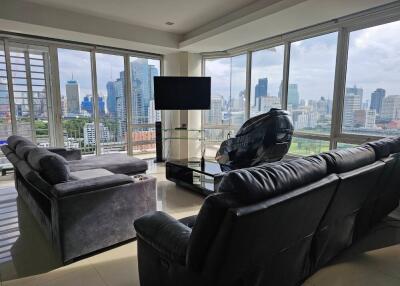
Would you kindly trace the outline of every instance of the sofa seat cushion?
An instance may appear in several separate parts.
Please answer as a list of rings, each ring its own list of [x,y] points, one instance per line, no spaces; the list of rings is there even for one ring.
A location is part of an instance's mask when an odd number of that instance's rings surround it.
[[[72,172],[80,171],[85,170],[102,168],[107,170],[115,174],[122,174],[131,175],[140,173],[144,173],[147,169],[147,162],[143,160],[123,154],[104,154],[106,155],[86,157],[81,160],[77,160],[69,161],[69,165]]]
[[[53,185],[58,183],[67,182],[69,179],[70,172],[69,168],[68,163],[63,157],[51,152],[46,149],[42,148],[38,148],[30,151],[28,155],[27,160],[30,166],[36,171],[48,182]]]
[[[319,156],[310,156],[276,164],[266,164],[251,168],[240,169],[229,172],[223,177],[218,190],[220,192],[225,192],[236,193],[241,201],[251,203],[267,199],[287,192],[308,184],[318,181],[327,175],[327,166],[325,160]]]
[[[359,147],[349,148],[344,149],[334,150],[320,154],[326,160],[328,168],[328,173],[335,173],[337,174],[347,172],[373,163],[376,161],[376,157],[375,152],[373,148],[369,146],[363,146]]]
[[[113,175],[113,173],[105,169],[99,168],[98,169],[94,169],[84,170],[73,172],[70,173],[70,179],[73,180],[81,180],[85,179],[96,178],[100,177]]]

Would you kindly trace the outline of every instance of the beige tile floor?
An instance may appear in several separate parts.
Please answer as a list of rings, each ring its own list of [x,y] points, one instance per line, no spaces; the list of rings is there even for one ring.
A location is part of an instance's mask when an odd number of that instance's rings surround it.
[[[16,198],[15,192],[0,191],[0,271],[1,285],[49,286],[54,285],[60,286],[69,285],[80,286],[105,285],[110,286],[139,285],[137,265],[137,245],[134,241],[65,266],[60,266],[37,226],[23,202]],[[326,285],[330,286],[343,285],[365,286],[374,285],[400,285],[400,244],[368,252],[353,255],[321,270],[307,280],[303,285],[307,286]],[[201,205],[203,197],[185,190],[166,180],[164,166],[157,164],[151,164],[150,173],[158,178],[157,194],[158,208],[169,213],[177,219],[197,213]],[[13,186],[12,176],[0,177],[0,190]],[[392,233],[400,242],[400,230]],[[369,246],[367,242],[359,247],[367,250]],[[387,234],[378,231],[376,236]]]

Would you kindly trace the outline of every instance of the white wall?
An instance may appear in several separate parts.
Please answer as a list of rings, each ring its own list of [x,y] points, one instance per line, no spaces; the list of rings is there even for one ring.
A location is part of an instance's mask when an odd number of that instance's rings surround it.
[[[178,53],[169,54],[164,57],[164,76],[201,76],[201,54],[193,54],[185,52],[180,52]],[[168,159],[183,159],[196,157],[200,159],[201,153],[201,141],[189,140],[166,140],[164,146],[164,156]],[[185,123],[188,129],[201,129],[201,111],[177,111],[164,111],[164,128],[171,129],[182,126]],[[195,135],[187,131],[174,131],[176,136],[180,136],[184,138],[188,138]]]

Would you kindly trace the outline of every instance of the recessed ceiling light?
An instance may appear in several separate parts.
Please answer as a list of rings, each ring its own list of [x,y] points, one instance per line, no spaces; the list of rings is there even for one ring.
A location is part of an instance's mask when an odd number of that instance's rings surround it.
[[[165,24],[171,26],[175,24],[172,22],[168,22],[170,21],[166,22]]]

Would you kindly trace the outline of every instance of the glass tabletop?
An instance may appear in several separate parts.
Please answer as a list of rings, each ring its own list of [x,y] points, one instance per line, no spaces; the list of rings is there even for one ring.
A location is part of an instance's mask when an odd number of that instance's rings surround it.
[[[178,160],[168,161],[168,163],[181,166],[210,176],[214,176],[222,172],[223,172],[220,167],[220,166],[217,162],[213,161],[205,160],[204,162],[204,166],[202,169],[201,162],[198,158],[197,160],[192,159],[194,160],[188,159],[190,160]]]

